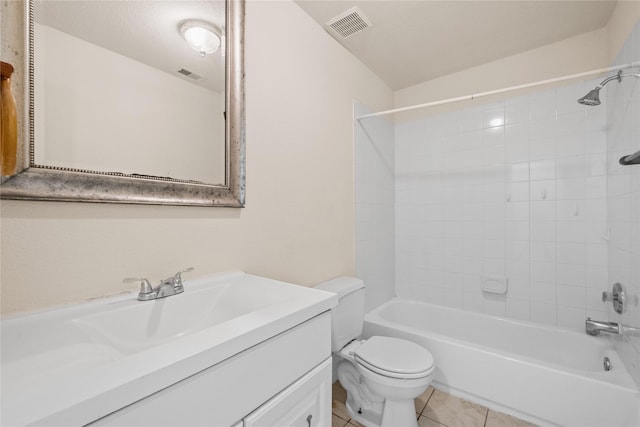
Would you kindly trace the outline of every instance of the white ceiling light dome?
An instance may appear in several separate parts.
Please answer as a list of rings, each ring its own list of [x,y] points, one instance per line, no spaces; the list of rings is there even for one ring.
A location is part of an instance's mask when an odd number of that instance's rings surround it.
[[[213,25],[204,21],[194,20],[189,20],[182,23],[179,27],[180,32],[191,48],[200,53],[204,57],[205,55],[214,53],[221,46],[221,39],[217,30]]]

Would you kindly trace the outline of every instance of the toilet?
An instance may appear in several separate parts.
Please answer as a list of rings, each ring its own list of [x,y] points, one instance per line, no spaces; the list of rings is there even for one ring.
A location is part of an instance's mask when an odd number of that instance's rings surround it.
[[[379,336],[373,336],[365,340],[356,339],[362,332],[364,321],[364,304],[365,288],[362,280],[349,277],[341,277],[318,284],[314,288],[338,294],[338,305],[332,309],[332,351],[338,379],[347,392],[346,406],[350,416],[361,424],[368,427],[418,427],[414,399],[425,391],[432,379],[435,371],[435,362],[430,352],[420,345],[403,339]]]

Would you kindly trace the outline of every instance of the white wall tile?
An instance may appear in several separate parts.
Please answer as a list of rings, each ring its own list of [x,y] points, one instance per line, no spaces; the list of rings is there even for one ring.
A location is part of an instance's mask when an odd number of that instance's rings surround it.
[[[498,102],[496,103],[488,104],[482,106],[482,125],[483,129],[503,126],[505,121],[505,107],[504,102]]]
[[[586,156],[582,155],[583,156],[573,156],[561,158],[557,159],[557,178],[561,179],[568,178],[581,178],[587,176],[587,161]]]
[[[543,262],[531,261],[531,282],[538,282],[552,284],[556,284],[556,272],[555,263],[551,262]]]
[[[555,133],[558,138],[566,135],[580,135],[585,127],[586,117],[584,110],[579,110],[579,111],[560,114],[557,116]],[[575,147],[583,151],[584,149],[577,146]],[[557,147],[561,147],[559,143]]]
[[[510,98],[505,101],[505,123],[508,124],[520,123],[524,122],[528,123],[529,119],[529,100],[528,96],[519,96],[521,97]]]
[[[483,300],[483,308],[485,313],[489,315],[503,317],[506,315],[506,298],[499,296],[488,295],[484,295]]]
[[[545,91],[537,92],[530,96],[529,107],[530,105],[530,120],[534,121],[542,119],[555,119],[556,115],[556,93],[552,90]]]
[[[530,162],[530,178],[532,181],[537,180],[555,180],[556,176],[556,159],[547,159],[545,160],[536,160]]]
[[[571,307],[559,305],[557,315],[557,325],[563,328],[570,329],[577,331],[584,329],[584,322],[586,318],[586,310],[582,308]]]
[[[574,286],[578,286],[586,289],[586,266],[582,264],[568,264],[558,263],[557,268],[557,281],[559,285]]]
[[[460,124],[460,132],[463,133],[476,130],[482,129],[482,111],[480,107],[476,107],[463,110],[457,113],[459,118]]]
[[[582,112],[584,115],[585,107],[575,101],[582,97],[587,91],[586,86],[584,82],[580,82],[578,83],[563,87],[557,89],[557,96],[556,100],[557,104],[557,111],[558,115],[575,112]]]
[[[558,254],[558,262],[561,263],[576,264],[580,264],[584,265],[585,263],[587,251],[586,247],[587,245],[583,243],[562,242],[558,242],[557,248]]]
[[[557,288],[557,297],[558,305],[560,306],[578,308],[583,310],[583,316],[586,305],[586,291],[584,287],[576,286],[568,286],[559,284]],[[582,320],[584,321],[584,316]]]
[[[528,299],[507,298],[506,303],[506,315],[511,318],[527,321],[530,320],[530,303]]]
[[[529,144],[529,158],[532,160],[538,160],[555,159],[556,155],[556,140],[552,137],[545,138],[539,138],[534,140],[532,139]]]
[[[556,310],[556,304],[547,304],[539,302],[533,301],[530,304],[531,315],[531,320],[538,323],[553,325],[557,325]]]

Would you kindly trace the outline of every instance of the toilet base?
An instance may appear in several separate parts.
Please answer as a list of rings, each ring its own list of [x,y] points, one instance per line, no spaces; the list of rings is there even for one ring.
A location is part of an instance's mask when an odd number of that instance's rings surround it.
[[[383,414],[381,425],[381,427],[388,426],[418,427],[417,418],[414,401],[406,399],[398,401],[393,401],[389,399],[385,399]]]
[[[384,408],[382,412],[373,410],[363,410],[360,408],[354,408],[354,402],[347,401],[345,405],[350,416],[359,423],[367,427],[384,427],[388,426],[399,427],[418,427],[417,417],[413,402],[404,400],[399,402],[393,402],[387,399],[384,403]]]
[[[374,394],[364,382],[356,368],[348,360],[343,360],[338,365],[337,369],[339,382],[347,392],[347,400],[345,405],[350,416],[365,427],[418,427],[413,399],[390,400]]]
[[[350,416],[353,419],[362,425],[366,427],[381,427],[381,411],[370,410],[366,410],[356,407],[354,409],[353,402],[346,401],[345,405]]]

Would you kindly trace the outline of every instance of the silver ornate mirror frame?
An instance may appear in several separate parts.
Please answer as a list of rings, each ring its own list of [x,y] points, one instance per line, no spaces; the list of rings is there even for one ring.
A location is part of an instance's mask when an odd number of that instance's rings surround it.
[[[29,142],[29,164],[24,170],[5,180],[0,187],[0,196],[5,199],[63,201],[167,205],[183,205],[217,207],[244,207],[245,199],[245,123],[244,90],[244,44],[245,0],[226,0],[226,41],[227,45],[225,71],[226,101],[226,154],[225,185],[210,185],[203,183],[153,177],[39,166],[34,163],[34,106],[33,85],[34,81],[33,34],[33,4],[31,0],[26,0],[26,28],[28,32],[26,47],[28,54],[28,127],[22,140]]]

